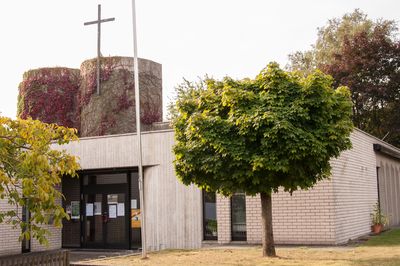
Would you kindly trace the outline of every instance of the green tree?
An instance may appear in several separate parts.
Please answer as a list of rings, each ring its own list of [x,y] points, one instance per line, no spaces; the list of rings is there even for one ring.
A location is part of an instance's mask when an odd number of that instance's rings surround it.
[[[296,190],[310,188],[318,181],[328,177],[330,173],[329,159],[339,156],[340,152],[351,147],[349,136],[352,129],[350,93],[346,87],[332,88],[333,79],[319,71],[305,77],[281,70],[276,63],[271,63],[254,79],[235,80],[228,77],[221,81],[207,78],[196,84],[186,82],[177,88],[177,100],[171,108],[171,116],[174,129],[176,142],[174,147],[175,159],[174,163],[177,176],[186,186],[193,183],[202,189],[217,192],[227,196],[238,191],[243,191],[250,196],[260,193],[262,209],[263,241],[263,256],[275,256],[272,228],[272,215],[271,194],[281,188],[291,193]]]
[[[6,200],[11,207],[9,210],[0,210],[0,223],[8,223],[21,228],[20,240],[25,239],[35,238],[42,244],[46,244],[49,233],[45,225],[53,224],[57,226],[61,226],[63,218],[69,218],[61,206],[62,195],[59,189],[62,175],[75,176],[79,167],[75,157],[68,154],[63,150],[54,150],[49,146],[53,143],[61,145],[77,139],[76,130],[63,127],[52,124],[46,124],[39,121],[30,119],[24,120],[20,119],[14,120],[4,117],[0,117],[0,200]],[[31,213],[29,221],[23,221],[21,211],[23,207]]]
[[[359,128],[381,138],[386,137],[386,141],[398,146],[400,142],[400,123],[398,119],[397,111],[400,107],[400,42],[396,39],[397,25],[393,20],[382,20],[373,21],[360,11],[356,10],[352,13],[346,14],[340,19],[333,19],[328,21],[327,25],[319,29],[317,41],[311,50],[303,52],[297,52],[289,56],[290,60],[289,68],[307,74],[317,68],[332,76],[335,81],[334,86],[348,86],[351,91],[353,106],[353,123]]]

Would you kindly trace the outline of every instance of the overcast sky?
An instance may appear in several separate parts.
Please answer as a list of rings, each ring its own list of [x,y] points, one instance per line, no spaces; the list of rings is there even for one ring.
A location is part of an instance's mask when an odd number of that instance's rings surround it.
[[[324,25],[328,19],[341,16],[358,8],[365,12],[373,19],[381,18],[399,20],[400,1],[396,0],[313,0],[140,0],[136,0],[137,10],[138,48],[139,56],[161,63],[163,67],[163,83],[164,105],[171,99],[175,86],[185,78],[191,80],[206,74],[218,78],[228,75],[235,78],[254,77],[269,61],[275,61],[284,66],[287,62],[289,53],[299,50],[306,50],[316,40],[317,28]],[[25,71],[41,67],[61,66],[79,68],[82,61],[96,56],[96,26],[83,26],[83,22],[97,19],[97,4],[102,4],[102,13],[104,18],[115,17],[115,21],[102,24],[102,55],[133,56],[131,8],[131,0],[63,0],[17,0],[0,2],[0,72],[1,82],[0,109],[1,115],[15,117],[18,91],[18,85]]]

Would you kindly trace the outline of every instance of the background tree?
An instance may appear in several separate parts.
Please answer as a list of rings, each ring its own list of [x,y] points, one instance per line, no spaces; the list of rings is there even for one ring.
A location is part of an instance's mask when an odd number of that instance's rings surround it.
[[[263,240],[263,256],[275,256],[272,228],[272,215],[271,194],[278,191],[279,186],[291,193],[296,190],[310,188],[318,181],[330,176],[330,159],[351,146],[349,135],[352,129],[350,93],[346,87],[340,87],[334,90],[332,86],[332,78],[318,71],[306,77],[281,70],[277,64],[271,63],[255,79],[235,80],[229,78],[219,81],[207,78],[197,84],[186,82],[177,88],[177,101],[171,109],[171,115],[176,141],[174,151],[176,158],[174,162],[177,176],[186,186],[193,183],[202,189],[217,192],[227,196],[239,191],[246,192],[247,196],[260,193],[262,209]]]
[[[400,145],[400,122],[397,114],[400,107],[400,42],[396,39],[397,25],[394,21],[388,20],[371,21],[362,11],[356,10],[352,13],[344,15],[341,19],[333,19],[328,21],[327,25],[319,29],[316,43],[311,50],[303,52],[297,52],[289,56],[290,60],[289,69],[298,70],[306,74],[318,68],[324,72],[333,76],[335,86],[344,85],[349,87],[352,95],[353,109],[353,119],[355,126],[380,138],[386,137],[386,141],[398,146]]]
[[[20,240],[24,239],[36,238],[42,244],[46,244],[49,231],[45,228],[49,223],[60,227],[63,218],[69,218],[61,206],[61,193],[58,189],[63,175],[75,176],[79,166],[74,156],[68,155],[64,150],[54,150],[49,147],[53,142],[61,145],[77,139],[75,129],[71,129],[30,119],[24,120],[20,119],[14,120],[0,116],[0,200],[7,200],[12,210],[0,210],[0,223],[8,223],[21,228]],[[30,213],[30,221],[23,221],[21,210],[24,206]]]

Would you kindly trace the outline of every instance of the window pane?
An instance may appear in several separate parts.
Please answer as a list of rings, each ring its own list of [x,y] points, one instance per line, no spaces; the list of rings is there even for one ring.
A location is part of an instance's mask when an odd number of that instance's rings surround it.
[[[247,237],[246,228],[246,205],[245,194],[243,193],[236,193],[232,196],[231,201],[231,209],[232,231],[232,240],[235,241],[235,240],[242,241],[246,241]]]
[[[139,194],[138,177],[138,173],[136,172],[132,172],[131,175],[131,197],[130,201],[131,211],[131,218],[130,222],[131,230],[131,248],[133,249],[137,249],[141,248],[141,233],[140,210],[140,198]]]
[[[97,175],[97,184],[114,184],[127,183],[127,175],[126,173],[123,173],[119,174],[109,174]]]
[[[216,207],[216,196],[215,192],[209,192],[203,191],[203,224],[204,240],[216,240],[217,238],[217,228]]]

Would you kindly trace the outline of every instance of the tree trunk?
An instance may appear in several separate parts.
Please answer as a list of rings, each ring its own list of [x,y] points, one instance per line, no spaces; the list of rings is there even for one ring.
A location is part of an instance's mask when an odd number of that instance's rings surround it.
[[[260,193],[261,198],[262,214],[262,228],[263,232],[262,237],[263,252],[263,256],[275,257],[276,255],[274,244],[273,234],[272,217],[272,202],[271,195],[267,193],[263,192],[264,193]]]

